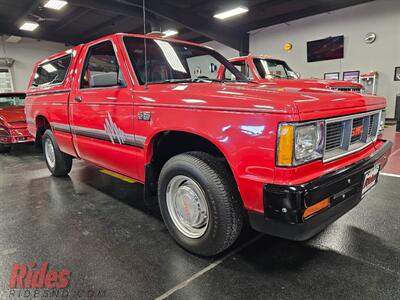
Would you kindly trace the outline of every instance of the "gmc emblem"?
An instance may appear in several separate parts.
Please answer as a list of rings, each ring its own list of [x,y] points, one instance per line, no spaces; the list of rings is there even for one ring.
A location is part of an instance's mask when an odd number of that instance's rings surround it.
[[[363,132],[363,126],[357,126],[359,127],[355,127],[352,129],[352,133],[351,136],[354,137],[361,135]]]

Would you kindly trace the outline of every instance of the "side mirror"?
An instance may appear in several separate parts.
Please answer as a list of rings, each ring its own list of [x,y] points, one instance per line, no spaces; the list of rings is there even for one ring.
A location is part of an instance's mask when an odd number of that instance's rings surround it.
[[[90,82],[90,87],[103,87],[116,86],[119,84],[118,81],[118,76],[117,72],[106,72],[108,73],[93,74],[91,75]]]

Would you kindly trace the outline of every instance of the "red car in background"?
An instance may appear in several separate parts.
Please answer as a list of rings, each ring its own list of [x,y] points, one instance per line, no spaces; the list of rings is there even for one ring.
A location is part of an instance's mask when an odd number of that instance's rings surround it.
[[[250,55],[241,57],[231,58],[229,61],[250,80],[275,87],[289,87],[305,89],[306,88],[317,88],[363,93],[363,85],[354,82],[334,80],[308,79],[300,79],[300,75],[288,66],[286,62],[282,60],[272,58],[269,56],[263,55],[257,56]],[[234,79],[230,71],[221,66],[219,69],[218,78],[227,80]]]
[[[28,133],[24,109],[24,105],[25,93],[0,93],[0,153],[9,152],[12,144],[21,143],[32,142],[35,140],[29,132]]]

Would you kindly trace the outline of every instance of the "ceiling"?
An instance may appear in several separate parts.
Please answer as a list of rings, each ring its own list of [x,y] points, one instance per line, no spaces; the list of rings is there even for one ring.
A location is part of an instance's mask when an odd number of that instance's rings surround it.
[[[246,43],[248,48],[248,31],[290,21],[301,18],[371,1],[373,0],[216,0],[209,1],[200,0],[146,0],[146,31],[156,30],[177,29],[179,33],[176,38],[197,42],[204,42],[210,40],[216,40],[238,50],[246,50]],[[20,36],[59,42],[72,45],[92,40],[107,34],[119,32],[143,33],[142,0],[68,0],[68,5],[58,11],[42,7],[48,0],[0,0],[0,34]],[[215,13],[239,6],[244,6],[249,9],[248,13],[222,21],[212,18]],[[33,32],[22,31],[18,28],[27,20],[38,22],[41,26]]]

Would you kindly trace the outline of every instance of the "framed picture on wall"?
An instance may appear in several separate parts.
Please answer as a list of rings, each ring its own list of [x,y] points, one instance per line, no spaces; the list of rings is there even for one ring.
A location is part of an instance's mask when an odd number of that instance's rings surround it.
[[[328,73],[324,73],[324,79],[327,80],[339,80],[339,72],[332,72]]]
[[[396,81],[400,81],[400,65],[399,67],[395,67],[395,71],[394,80]]]
[[[352,82],[354,83],[358,83],[359,81],[360,71],[345,71],[347,72],[343,72],[343,80],[346,81]]]

